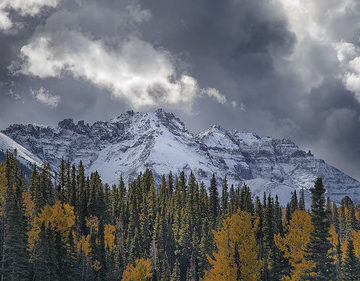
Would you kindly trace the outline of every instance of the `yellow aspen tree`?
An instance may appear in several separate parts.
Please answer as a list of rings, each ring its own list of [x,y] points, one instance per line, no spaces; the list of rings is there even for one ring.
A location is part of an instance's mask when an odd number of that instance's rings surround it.
[[[284,276],[281,280],[287,280],[296,281],[301,280],[301,276],[304,274],[305,270],[311,269],[314,265],[311,261],[307,261],[304,257],[305,256],[306,246],[310,240],[310,234],[313,228],[310,215],[304,211],[300,210],[295,210],[289,223],[285,227],[284,234],[285,232],[284,238],[279,234],[275,234],[274,238],[276,246],[282,251],[284,252],[284,257],[288,259],[292,268],[290,276]]]
[[[339,260],[339,255],[336,253],[339,240],[339,234],[336,233],[336,230],[334,225],[332,224],[330,227],[329,231],[330,237],[328,238],[332,246],[332,247],[329,251],[329,255],[332,255],[334,259],[334,264],[338,264]]]
[[[79,239],[74,238],[74,242],[76,249],[77,253],[83,253],[85,257],[88,257],[90,253],[91,249],[90,242],[90,235],[84,236],[86,235],[82,235]]]
[[[5,197],[7,185],[7,180],[5,170],[5,165],[2,163],[0,163],[0,216],[3,216],[3,214],[5,203]]]
[[[75,222],[75,216],[73,207],[67,204],[62,204],[59,200],[53,206],[45,205],[34,219],[32,223],[32,227],[28,233],[29,244],[29,248],[32,249],[38,239],[40,231],[41,225],[44,224],[47,229],[51,223],[52,230],[59,232],[64,243],[68,238],[70,229],[74,226]]]
[[[259,279],[263,263],[257,258],[258,254],[258,247],[256,243],[255,233],[256,227],[253,226],[251,213],[245,212],[240,212],[223,220],[223,227],[218,231],[214,231],[214,239],[217,247],[217,251],[213,252],[213,257],[207,257],[212,267],[205,275],[205,280],[215,280],[219,281],[226,280],[237,280],[240,278],[243,280],[254,281]]]
[[[123,273],[121,281],[144,281],[149,280],[152,276],[151,269],[152,271],[151,263],[149,259],[137,259],[135,262],[135,266],[132,264],[128,264]]]
[[[104,232],[105,248],[112,252],[116,249],[115,238],[115,226],[109,224],[105,224]]]

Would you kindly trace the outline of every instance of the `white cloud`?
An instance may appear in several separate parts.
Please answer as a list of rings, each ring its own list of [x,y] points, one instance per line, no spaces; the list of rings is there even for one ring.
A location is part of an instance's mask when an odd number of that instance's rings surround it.
[[[9,96],[15,100],[20,101],[18,100],[22,100],[22,97],[17,93],[16,93],[11,89],[10,89],[7,94]]]
[[[13,25],[12,21],[11,20],[9,17],[8,12],[4,11],[0,9],[0,30],[6,30],[10,29]]]
[[[123,98],[136,108],[144,106],[154,106],[160,104],[166,104],[191,103],[198,91],[197,81],[191,76],[184,74],[177,77],[171,56],[165,51],[156,49],[148,43],[137,38],[132,37],[124,41],[118,49],[110,50],[100,41],[92,40],[79,32],[69,30],[60,34],[53,35],[59,39],[55,41],[50,34],[38,36],[20,50],[23,62],[20,72],[26,75],[36,76],[40,78],[53,77],[60,77],[65,73],[72,74],[75,78],[87,80],[96,86],[108,89],[115,98]]]
[[[214,97],[219,103],[224,104],[228,101],[227,100],[225,96],[220,93],[217,89],[213,88],[206,88],[208,89],[204,89],[201,91],[202,93],[211,97]]]
[[[15,25],[9,16],[8,12],[12,10],[22,16],[31,16],[33,17],[41,13],[42,10],[46,8],[55,8],[58,4],[60,0],[1,0],[0,5],[0,30],[8,30]]]
[[[60,78],[66,75],[70,75],[77,79],[85,80],[97,87],[107,89],[114,98],[126,100],[132,107],[137,108],[148,106],[177,105],[185,105],[189,109],[195,98],[206,95],[213,97],[221,104],[226,103],[226,98],[215,89],[201,89],[196,79],[187,73],[178,71],[178,62],[170,52],[161,47],[156,47],[141,38],[138,26],[151,19],[151,11],[142,9],[135,1],[125,5],[122,13],[117,13],[107,10],[103,12],[110,18],[115,30],[110,26],[106,29],[116,33],[116,35],[89,32],[85,30],[81,21],[90,13],[97,9],[97,5],[84,2],[81,7],[73,11],[58,11],[48,18],[45,24],[37,29],[26,45],[21,48],[19,62],[14,62],[10,68],[15,73],[37,77],[42,79],[51,77]]]
[[[343,83],[346,89],[353,92],[360,103],[360,48],[351,43],[345,42],[341,42],[334,45],[337,51],[337,55],[340,65],[342,69],[342,73],[341,75]]]
[[[34,99],[43,104],[50,107],[54,108],[58,106],[61,100],[60,96],[54,95],[51,93],[46,89],[42,87],[37,90],[38,91],[31,90],[30,92]]]
[[[341,1],[331,0],[277,0],[284,11],[288,21],[290,30],[296,35],[297,41],[292,54],[289,58],[293,72],[295,72],[308,92],[313,88],[319,86],[325,78],[342,79],[345,88],[354,92],[360,101],[360,92],[358,88],[359,82],[358,62],[355,58],[359,56],[360,54],[357,48],[354,44],[354,34],[358,34],[360,30],[358,7],[359,3],[355,0],[345,0]]]

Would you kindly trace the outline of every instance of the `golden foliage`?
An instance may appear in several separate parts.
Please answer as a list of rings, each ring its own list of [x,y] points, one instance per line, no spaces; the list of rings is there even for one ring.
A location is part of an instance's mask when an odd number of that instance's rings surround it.
[[[218,280],[216,281],[236,280],[238,269],[241,273],[242,280],[254,281],[259,279],[263,262],[257,259],[258,251],[258,247],[256,243],[255,234],[256,229],[252,224],[252,215],[246,212],[239,212],[224,220],[222,229],[214,233],[214,238],[216,243],[217,251],[212,253],[214,258],[209,256],[207,257],[212,267],[205,275],[205,280]],[[236,255],[238,258],[238,266],[236,263]]]
[[[5,197],[7,185],[7,180],[5,170],[5,165],[2,163],[0,163],[0,216],[4,215],[3,214],[4,209],[5,205]]]
[[[109,224],[105,224],[104,235],[105,244],[105,248],[109,250],[111,252],[115,250],[116,249],[115,238],[115,226]]]
[[[28,218],[32,221],[33,217],[34,219],[35,211],[35,202],[32,200],[31,195],[29,192],[23,192],[22,197],[23,195],[23,200],[26,212],[25,213]]]
[[[85,236],[83,235],[78,239],[74,238],[74,242],[77,252],[80,253],[82,252],[86,257],[90,254],[91,248],[90,239],[90,235]]]
[[[91,231],[96,233],[98,232],[99,220],[96,216],[92,216],[87,218],[86,219],[86,225],[90,230]]]
[[[64,243],[65,243],[69,235],[70,229],[74,226],[75,222],[74,208],[67,204],[63,204],[58,200],[55,205],[51,206],[47,204],[38,214],[31,223],[31,228],[28,233],[29,239],[29,248],[32,249],[38,239],[40,232],[41,226],[44,222],[45,228],[51,227],[55,231],[59,232]]]
[[[284,252],[284,257],[288,259],[290,263],[293,268],[291,271],[291,277],[285,276],[282,280],[288,280],[295,281],[300,280],[305,270],[311,269],[315,265],[310,261],[304,259],[306,246],[310,240],[310,235],[313,228],[310,215],[304,211],[296,210],[293,214],[289,224],[285,228],[285,234],[283,238],[280,234],[275,234],[274,238],[276,246],[282,251]]]
[[[97,260],[95,260],[92,265],[92,267],[94,270],[95,271],[99,271],[101,269],[101,265],[99,261]]]
[[[329,255],[333,254],[331,253],[336,253],[336,249],[338,244],[339,234],[336,233],[336,230],[334,225],[332,223],[329,230],[330,237],[328,238],[333,248],[329,249]],[[339,256],[336,254],[333,255],[334,260],[334,264],[337,264],[339,261]]]
[[[152,277],[151,269],[152,271],[151,263],[149,259],[137,259],[135,262],[135,268],[132,264],[128,264],[124,272],[121,280],[124,281],[145,281]]]

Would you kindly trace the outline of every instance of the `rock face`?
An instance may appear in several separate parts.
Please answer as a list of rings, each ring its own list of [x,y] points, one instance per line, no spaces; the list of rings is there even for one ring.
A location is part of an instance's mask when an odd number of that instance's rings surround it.
[[[245,183],[249,185],[254,195],[262,195],[263,191],[278,194],[282,204],[289,200],[290,192],[303,188],[307,191],[311,187],[317,177],[322,177],[331,198],[338,203],[345,194],[360,202],[360,183],[337,169],[316,158],[310,153],[306,153],[290,140],[258,136],[254,134],[235,130],[226,130],[216,125],[198,135],[194,135],[187,131],[183,123],[172,114],[160,109],[153,113],[137,113],[129,111],[109,121],[99,121],[89,125],[80,120],[76,125],[71,118],[60,121],[57,127],[50,127],[35,125],[13,125],[4,130],[4,134],[23,147],[34,157],[33,162],[46,161],[55,169],[59,166],[62,157],[74,162],[83,161],[85,167],[90,171],[98,171],[105,182],[116,183],[121,175],[129,182],[140,172],[148,168],[153,170],[158,183],[162,174],[171,171],[176,174],[183,170],[188,174],[192,170],[199,181],[209,182],[212,173],[216,173],[219,180],[227,176],[228,183],[240,184]]]

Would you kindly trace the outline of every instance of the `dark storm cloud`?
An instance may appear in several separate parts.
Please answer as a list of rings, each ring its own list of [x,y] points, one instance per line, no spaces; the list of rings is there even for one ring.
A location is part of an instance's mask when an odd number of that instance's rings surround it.
[[[155,84],[149,89],[151,101],[138,107],[143,110],[150,110],[159,104],[179,114],[193,131],[199,131],[214,123],[230,128],[237,128],[277,137],[289,137],[306,149],[311,149],[314,153],[359,179],[360,152],[358,148],[360,137],[359,113],[360,109],[357,91],[357,57],[359,57],[357,16],[360,9],[356,1],[348,0],[343,2],[320,0],[316,2],[308,0],[302,2],[309,14],[303,15],[294,8],[289,0],[251,0],[197,1],[149,0],[140,2],[133,1],[62,1],[57,7],[35,17],[27,18],[25,26],[11,33],[0,33],[1,44],[0,49],[0,127],[16,122],[34,122],[55,124],[62,118],[84,119],[90,122],[115,116],[139,102],[132,96],[120,94],[124,83],[116,84],[117,78],[98,81],[100,75],[108,77],[114,72],[124,74],[107,62],[114,59],[140,67],[129,73],[141,75],[144,69],[154,73],[154,58],[158,59],[165,76],[169,73],[177,75],[176,80],[180,84],[183,76],[193,79],[185,83],[192,90],[182,94],[172,81],[161,85]],[[39,54],[45,50],[59,60],[56,64],[38,66],[35,60],[22,61],[20,48],[27,45],[27,55]],[[36,100],[29,92],[43,88],[62,99],[58,106],[52,108]],[[95,47],[104,56],[104,61],[91,60],[91,48],[86,51],[90,58],[82,55],[80,48]],[[139,50],[138,56],[127,55],[121,48],[128,43],[130,37],[137,39],[129,42]],[[215,98],[205,91],[212,87],[227,98],[225,104],[218,104],[222,96]],[[38,44],[46,36],[52,36],[53,45],[40,48]],[[166,88],[179,95],[173,104],[169,104],[171,95],[163,95]],[[24,74],[13,75],[8,68],[11,64]],[[98,68],[95,73],[85,73],[83,66]],[[150,84],[145,78],[141,85],[146,88]],[[74,68],[67,67],[68,62],[74,62]],[[325,6],[329,13],[322,13]],[[160,96],[155,89],[162,89]],[[341,62],[338,54],[344,54]]]

